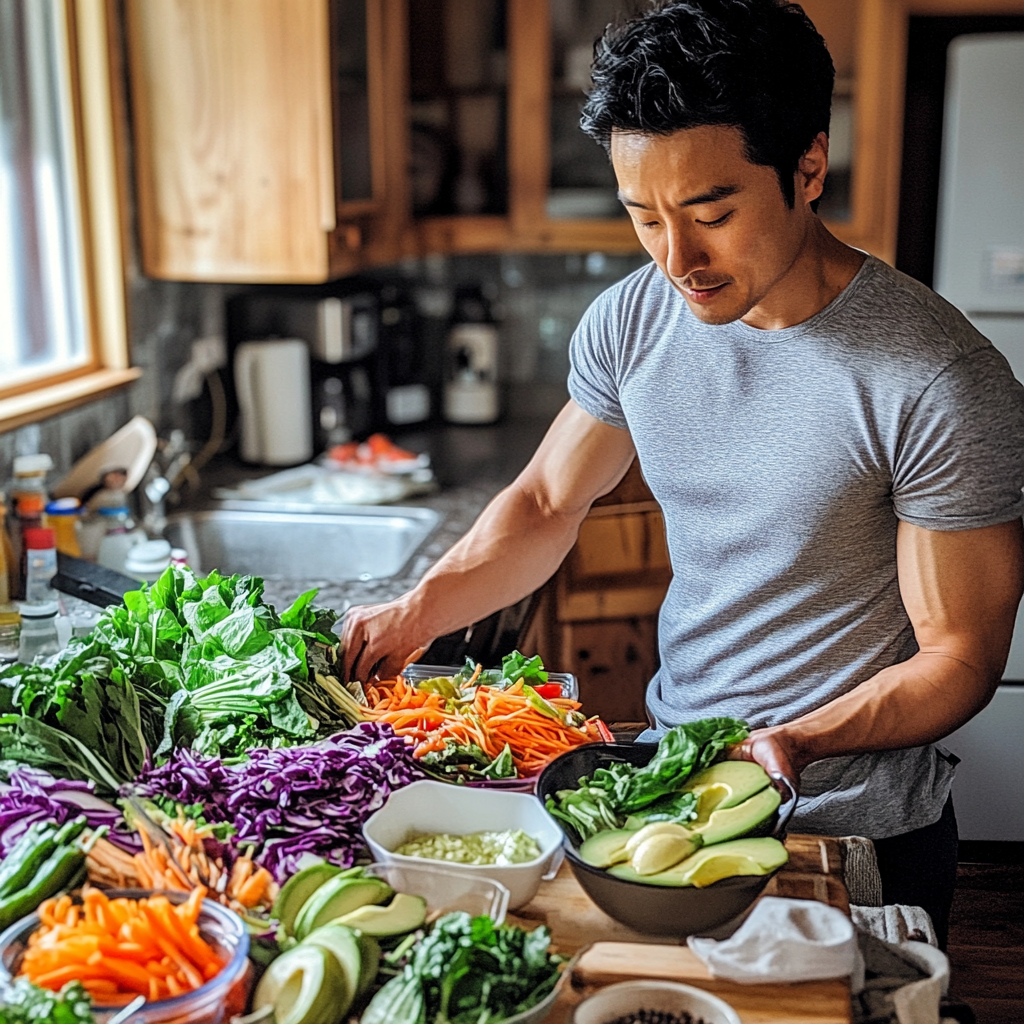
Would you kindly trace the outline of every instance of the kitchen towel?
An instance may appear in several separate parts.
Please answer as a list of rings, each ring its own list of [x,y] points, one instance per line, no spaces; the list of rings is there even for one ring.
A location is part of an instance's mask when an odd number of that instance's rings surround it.
[[[737,931],[728,939],[720,941],[692,936],[688,939],[689,947],[715,976],[742,983],[781,982],[797,982],[859,975],[861,971],[855,930],[850,920],[840,910],[817,901],[764,896]]]

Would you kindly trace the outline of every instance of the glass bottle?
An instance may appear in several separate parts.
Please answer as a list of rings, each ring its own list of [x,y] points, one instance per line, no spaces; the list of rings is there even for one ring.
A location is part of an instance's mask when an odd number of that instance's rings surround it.
[[[20,613],[10,599],[9,575],[10,559],[13,555],[5,524],[6,507],[0,494],[0,665],[16,660],[18,655],[20,632]]]
[[[25,584],[25,600],[30,603],[38,604],[54,600],[55,596],[52,586],[52,580],[57,571],[57,556],[55,532],[52,528],[38,527],[24,530],[24,536],[26,571]]]

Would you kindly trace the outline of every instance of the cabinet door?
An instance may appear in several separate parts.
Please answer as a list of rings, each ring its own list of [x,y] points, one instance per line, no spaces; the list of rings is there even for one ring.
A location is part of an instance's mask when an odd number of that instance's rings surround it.
[[[895,257],[902,130],[902,115],[906,41],[906,11],[903,4],[885,0],[861,0],[839,3],[834,0],[802,0],[802,7],[824,37],[836,67],[836,85],[833,96],[829,173],[819,213],[836,237],[892,263]]]
[[[331,74],[328,7],[324,0],[127,0],[126,13],[143,265],[149,276],[182,280],[311,281],[327,277],[328,235],[336,226],[330,86]]]

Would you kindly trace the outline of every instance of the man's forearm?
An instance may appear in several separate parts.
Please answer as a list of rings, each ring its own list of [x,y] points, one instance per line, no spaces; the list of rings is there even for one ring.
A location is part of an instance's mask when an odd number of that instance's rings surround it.
[[[445,554],[413,590],[402,599],[424,636],[437,637],[476,621],[529,595],[549,579],[572,547],[586,509],[568,514],[540,508],[529,494],[515,484],[498,494],[468,533]]]
[[[796,772],[812,762],[825,758],[855,753],[917,746],[938,740],[952,732],[980,710],[991,697],[995,686],[986,673],[948,654],[922,652],[903,663],[889,667],[834,701],[785,725],[770,730],[788,753]]]

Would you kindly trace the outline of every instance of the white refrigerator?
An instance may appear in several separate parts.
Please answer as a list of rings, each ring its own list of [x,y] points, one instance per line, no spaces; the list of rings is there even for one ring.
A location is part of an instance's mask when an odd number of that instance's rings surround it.
[[[965,313],[974,325],[1005,355],[1018,379],[1024,382],[1024,33],[960,36],[951,43],[948,54],[942,161],[934,289]],[[1013,644],[1003,681],[990,705],[943,743],[962,759],[952,791],[962,840],[1024,841],[1024,608],[1018,615]]]

